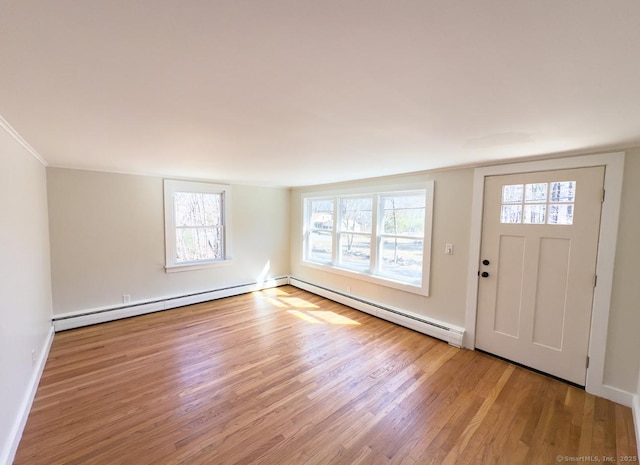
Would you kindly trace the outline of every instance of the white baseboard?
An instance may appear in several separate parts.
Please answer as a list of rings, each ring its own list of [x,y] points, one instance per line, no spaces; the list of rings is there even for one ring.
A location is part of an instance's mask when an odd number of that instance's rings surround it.
[[[258,283],[243,284],[202,292],[196,294],[166,297],[157,300],[137,302],[124,305],[97,308],[62,314],[54,315],[53,320],[55,331],[60,331],[106,322],[165,310],[247,293],[288,284],[288,277],[280,277]]]
[[[609,385],[604,384],[590,387],[588,383],[585,391],[596,396],[604,398],[625,406],[628,407],[632,407],[633,394],[631,393]]]
[[[381,304],[343,293],[339,291],[316,285],[290,276],[289,281],[291,285],[350,307],[422,333],[445,341],[454,346],[461,347],[465,329],[401,309]]]
[[[632,411],[636,440],[638,451],[638,455],[640,458],[640,393],[633,395],[632,407]]]
[[[10,465],[12,464],[20,442],[37,390],[48,356],[54,336],[54,328],[51,327],[38,357],[28,384],[26,388],[14,423],[8,439],[5,444],[7,444],[6,450],[0,452],[0,465]]]

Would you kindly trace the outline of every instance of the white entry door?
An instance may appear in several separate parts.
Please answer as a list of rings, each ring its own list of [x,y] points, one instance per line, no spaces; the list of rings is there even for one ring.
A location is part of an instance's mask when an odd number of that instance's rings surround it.
[[[604,167],[595,167],[486,177],[484,203],[476,340],[478,348],[583,386],[586,380],[587,360],[599,233],[601,206],[603,197]]]

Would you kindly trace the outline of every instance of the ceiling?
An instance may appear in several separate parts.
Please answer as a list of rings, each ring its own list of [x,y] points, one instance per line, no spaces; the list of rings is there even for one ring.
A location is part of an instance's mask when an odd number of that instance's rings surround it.
[[[262,185],[297,186],[364,178],[552,153],[601,150],[640,145],[640,2],[636,0],[195,0],[39,0],[3,0],[0,18],[0,114],[51,166],[202,179]]]

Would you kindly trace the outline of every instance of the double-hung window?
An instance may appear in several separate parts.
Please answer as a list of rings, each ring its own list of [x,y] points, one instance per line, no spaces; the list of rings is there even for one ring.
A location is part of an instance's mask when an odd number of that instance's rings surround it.
[[[428,296],[429,268],[433,194],[433,182],[427,182],[405,188],[363,193],[304,194],[304,243],[303,260],[305,265],[370,281]]]
[[[166,271],[179,271],[209,267],[228,262],[230,258],[229,223],[228,207],[231,193],[230,186],[197,182],[164,180],[165,213]]]
[[[368,197],[339,198],[339,222],[338,241],[339,245],[338,260],[338,265],[348,269],[352,269],[368,273],[371,267],[371,255],[373,212],[373,197]]]

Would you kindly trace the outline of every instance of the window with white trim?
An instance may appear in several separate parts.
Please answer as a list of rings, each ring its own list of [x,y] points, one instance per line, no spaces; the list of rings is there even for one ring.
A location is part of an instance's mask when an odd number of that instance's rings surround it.
[[[229,262],[230,258],[229,223],[228,209],[231,192],[230,186],[198,182],[165,180],[164,185],[166,260],[166,271],[180,271],[210,267]]]
[[[405,190],[390,190],[368,193],[321,195],[303,194],[304,216],[303,264],[342,274],[346,274],[362,279],[428,296],[433,198],[433,181]]]

